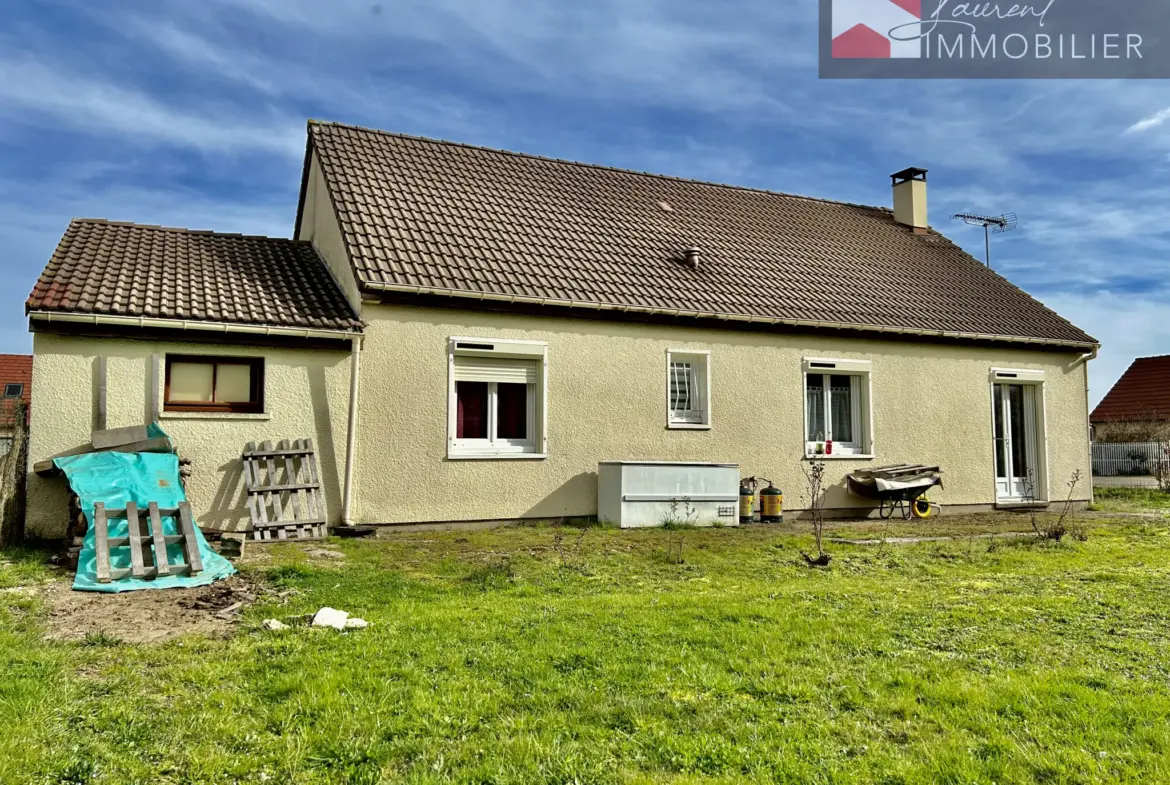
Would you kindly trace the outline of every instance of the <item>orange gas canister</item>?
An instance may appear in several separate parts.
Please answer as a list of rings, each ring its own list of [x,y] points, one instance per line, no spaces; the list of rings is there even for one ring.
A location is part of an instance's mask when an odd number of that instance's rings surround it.
[[[769,523],[783,523],[783,492],[769,481],[769,485],[760,491],[761,507],[761,521]]]

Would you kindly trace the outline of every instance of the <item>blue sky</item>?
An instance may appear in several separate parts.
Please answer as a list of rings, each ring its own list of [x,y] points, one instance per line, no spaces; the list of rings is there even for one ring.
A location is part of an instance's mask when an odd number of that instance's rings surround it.
[[[930,222],[981,258],[982,231],[947,218],[959,210],[1020,213],[1020,229],[993,239],[995,268],[1101,340],[1105,346],[1091,373],[1095,402],[1136,355],[1170,353],[1170,311],[1163,307],[1170,274],[1170,91],[1163,82],[821,81],[816,76],[815,3],[690,0],[380,0],[370,1],[250,0],[55,2],[6,2],[0,49],[0,234],[5,244],[0,270],[7,284],[0,307],[0,352],[31,350],[22,304],[70,217],[83,216],[282,236],[292,233],[307,118],[313,117],[572,159],[872,204],[890,204],[889,173],[913,164],[930,169]]]

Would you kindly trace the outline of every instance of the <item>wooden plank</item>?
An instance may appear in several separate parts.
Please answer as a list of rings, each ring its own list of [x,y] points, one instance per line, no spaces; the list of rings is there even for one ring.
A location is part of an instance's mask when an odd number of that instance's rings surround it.
[[[139,452],[162,453],[170,453],[174,452],[173,445],[169,439],[164,437],[159,437],[124,445],[120,445],[103,450],[95,450],[91,444],[87,444],[81,447],[59,453],[50,459],[33,463],[33,471],[42,476],[55,476],[59,472],[53,464],[55,458],[98,452],[117,452],[130,453]]]
[[[289,503],[292,508],[292,519],[299,519],[301,515],[299,492],[306,488],[297,484],[298,478],[297,468],[291,455],[284,455],[285,474],[284,481],[286,489],[290,491]],[[280,441],[278,446],[281,451],[287,451],[289,447],[289,441],[285,439]]]
[[[127,519],[131,560],[131,573],[136,578],[144,578],[146,574],[146,567],[143,554],[142,532],[141,523],[135,501],[128,501],[125,512]]]
[[[291,522],[289,521],[273,521],[259,524],[256,528],[270,530],[283,527],[287,529],[290,525],[294,527],[302,525],[320,525],[327,522],[323,519],[306,519],[302,521]]]
[[[95,451],[103,451],[115,447],[147,441],[151,438],[146,426],[137,425],[120,428],[93,431],[91,438],[91,445]]]
[[[269,451],[251,448],[251,443],[249,443],[249,447],[244,450],[243,457],[251,457],[258,458],[290,456],[300,456],[310,454],[311,450],[293,448],[286,450],[277,449]],[[293,443],[296,445],[299,441]]]
[[[128,547],[131,543],[131,537],[116,537],[108,539],[110,548],[121,547]],[[178,544],[183,542],[183,537],[179,535],[166,535],[165,540],[168,545]],[[136,537],[132,538],[138,543],[145,542],[153,542],[153,535],[148,536]]]
[[[160,355],[156,353],[151,356],[151,369],[149,399],[148,423],[153,423],[159,421],[160,405],[159,399],[160,393]]]
[[[190,505],[186,503],[181,503],[179,510],[178,524],[183,536],[183,546],[187,563],[192,574],[201,572],[203,568],[200,555]]]
[[[104,503],[96,502],[94,507],[95,547],[96,564],[95,569],[97,581],[101,583],[109,583],[111,579],[111,570],[109,554],[108,522]]]
[[[309,490],[319,488],[318,484],[291,484],[289,485],[275,485],[263,486],[253,489],[257,493],[263,493],[286,492],[298,490]]]
[[[246,491],[251,492],[259,484],[258,477],[254,477],[255,465],[255,461],[251,458],[251,453],[255,448],[255,442],[248,442],[241,458],[243,469]]]
[[[283,520],[284,516],[279,493],[268,494],[271,499],[275,520]],[[267,483],[274,484],[278,476],[274,457],[266,457],[265,462],[267,469]],[[264,441],[261,448],[267,452],[271,452],[272,446],[270,441]]]
[[[107,428],[107,357],[103,355],[97,358],[97,415],[95,425],[95,430],[101,431]]]
[[[326,518],[326,513],[323,496],[320,486],[320,479],[314,445],[312,439],[304,439],[304,446],[310,451],[307,459],[308,463],[307,478],[308,482],[316,484],[317,488],[309,493],[313,496],[314,502],[313,517]]]
[[[150,526],[153,534],[155,560],[158,575],[165,576],[170,574],[170,567],[162,521],[157,503],[151,501],[148,506]]]

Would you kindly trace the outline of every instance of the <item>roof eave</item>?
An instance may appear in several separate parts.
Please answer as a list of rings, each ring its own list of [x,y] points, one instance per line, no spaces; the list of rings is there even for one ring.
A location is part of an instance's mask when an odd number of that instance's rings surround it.
[[[169,330],[292,338],[335,340],[349,340],[363,336],[363,330],[359,327],[348,329],[309,328],[296,326],[237,323],[182,319],[173,319],[139,316],[126,316],[68,311],[32,310],[28,313],[31,330],[37,321],[48,325],[54,322],[85,325],[119,327],[137,327]]]
[[[710,319],[775,326],[815,329],[829,329],[953,340],[1008,343],[1055,348],[1087,353],[1100,348],[1101,343],[1021,336],[1001,335],[895,327],[888,326],[768,317],[619,304],[598,303],[521,295],[501,294],[383,283],[362,280],[360,284],[361,288],[368,291],[441,296],[466,299],[590,310],[637,313],[689,318]]]

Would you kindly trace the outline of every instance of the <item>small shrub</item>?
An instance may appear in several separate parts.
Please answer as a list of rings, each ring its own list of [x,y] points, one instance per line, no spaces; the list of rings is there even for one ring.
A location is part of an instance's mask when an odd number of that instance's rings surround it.
[[[826,464],[822,461],[812,461],[807,466],[801,465],[806,479],[806,491],[810,504],[809,510],[811,517],[817,553],[815,558],[801,551],[802,556],[810,566],[826,567],[830,564],[832,557],[823,550],[823,535],[824,523],[823,508],[825,495],[823,486]]]
[[[102,631],[88,633],[80,643],[81,646],[93,648],[114,648],[122,645],[123,641],[115,636],[112,636]]]
[[[483,564],[473,567],[464,580],[484,590],[504,587],[512,583],[516,576],[515,570],[510,558],[504,557],[500,558],[494,558]]]

